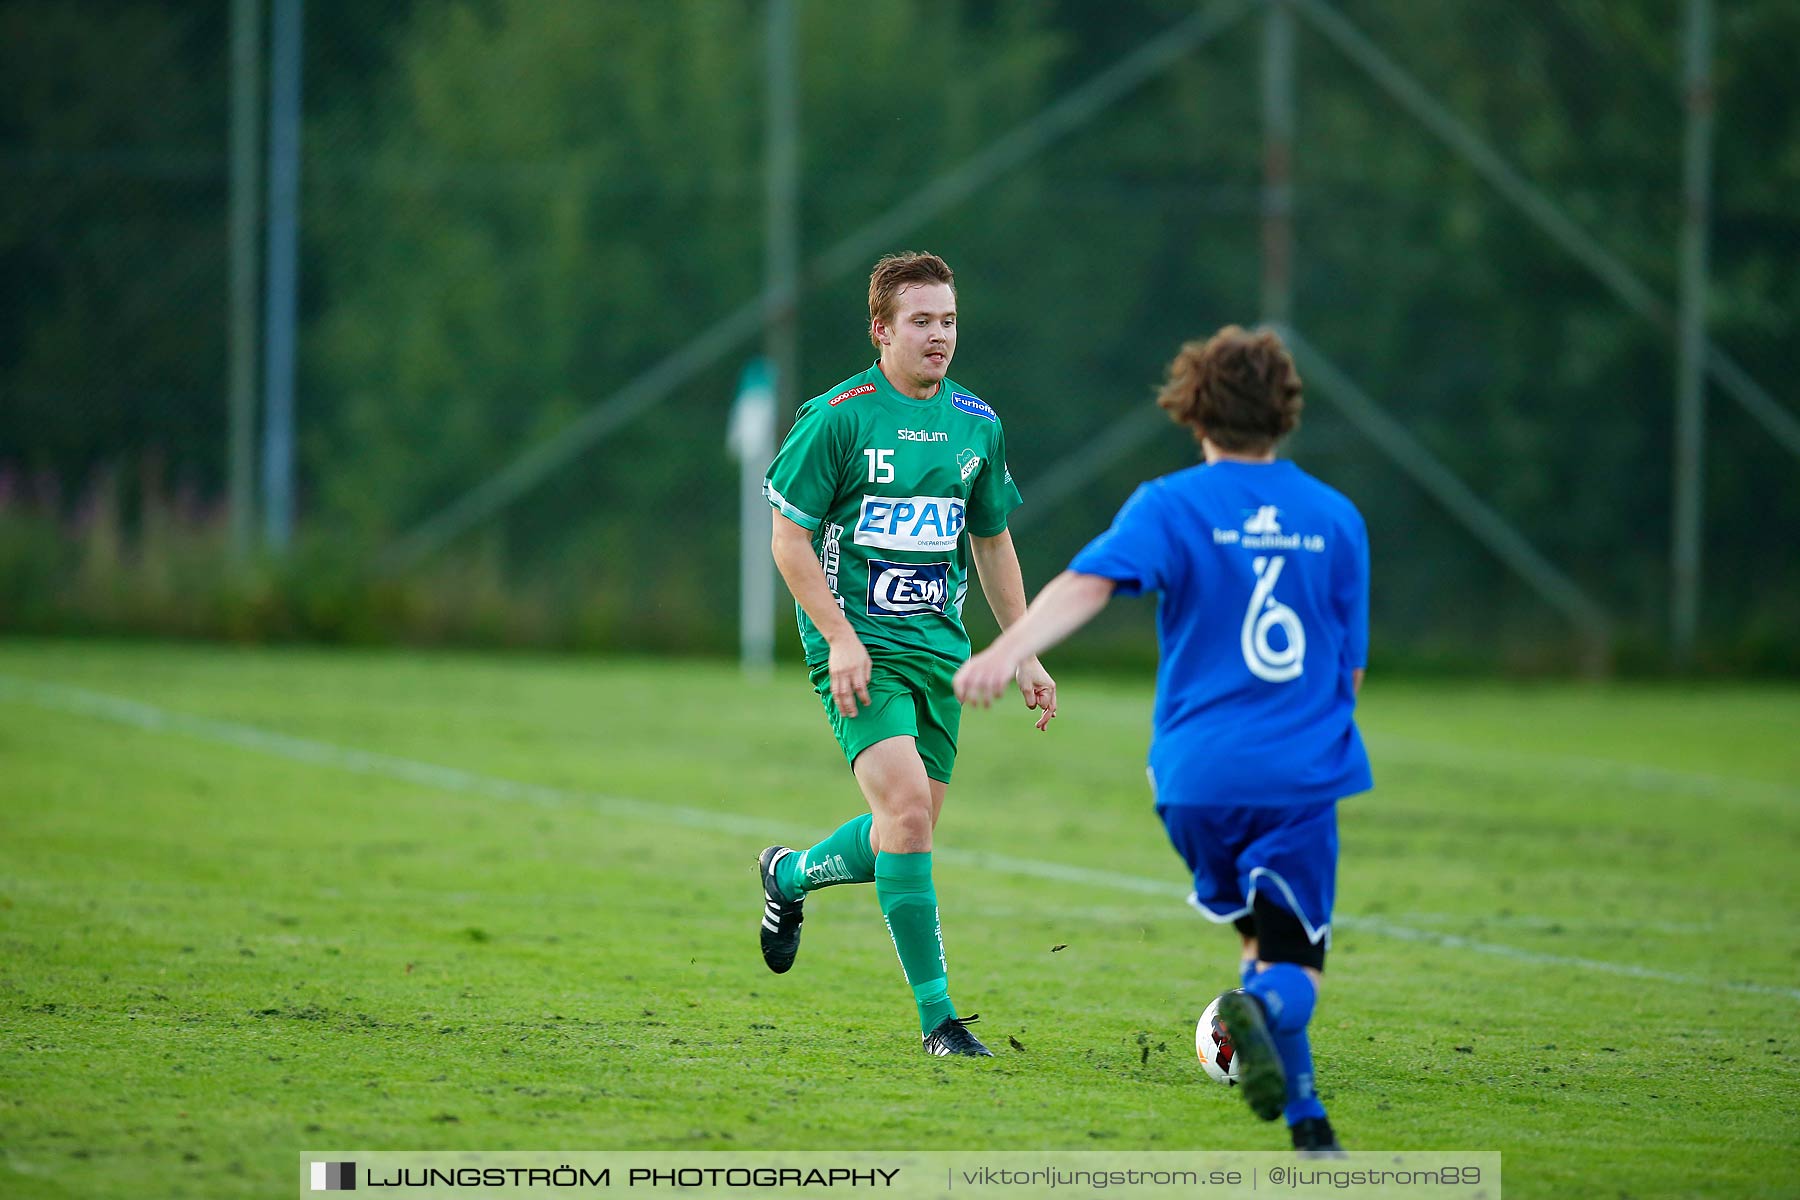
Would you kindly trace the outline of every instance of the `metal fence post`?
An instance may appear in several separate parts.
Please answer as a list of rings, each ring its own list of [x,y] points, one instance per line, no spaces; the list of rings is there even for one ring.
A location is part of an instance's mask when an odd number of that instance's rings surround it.
[[[1676,342],[1678,371],[1674,453],[1671,586],[1671,651],[1674,664],[1682,669],[1692,664],[1700,599],[1704,490],[1706,331],[1711,150],[1714,103],[1711,87],[1712,17],[1710,0],[1688,0],[1683,79],[1687,118],[1684,153],[1683,218],[1680,246],[1680,288]]]
[[[262,0],[233,0],[231,38],[230,196],[228,221],[230,257],[229,315],[228,481],[230,540],[234,556],[246,558],[253,546],[257,337],[257,298],[260,263],[257,250],[257,224],[260,206],[259,135],[261,100]]]
[[[1262,273],[1261,296],[1262,320],[1266,323],[1286,323],[1292,319],[1293,274],[1293,213],[1292,150],[1295,116],[1294,91],[1294,26],[1292,12],[1286,0],[1269,0],[1265,19],[1263,45],[1263,108]]]
[[[271,41],[267,286],[265,350],[265,411],[263,478],[265,539],[272,552],[284,551],[291,537],[294,502],[294,398],[297,330],[298,246],[303,28],[303,0],[274,0]]]

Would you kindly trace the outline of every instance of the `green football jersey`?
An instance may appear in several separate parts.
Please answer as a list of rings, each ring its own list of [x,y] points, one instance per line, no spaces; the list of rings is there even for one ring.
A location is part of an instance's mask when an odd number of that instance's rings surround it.
[[[896,391],[877,365],[804,404],[764,480],[764,494],[774,509],[811,532],[826,580],[845,615],[870,652],[924,653],[960,663],[970,652],[961,614],[968,584],[961,535],[996,536],[1022,500],[1007,468],[1003,431],[995,410],[947,377],[930,400],[917,400]],[[799,625],[809,665],[825,662],[830,649],[814,624],[797,605]]]

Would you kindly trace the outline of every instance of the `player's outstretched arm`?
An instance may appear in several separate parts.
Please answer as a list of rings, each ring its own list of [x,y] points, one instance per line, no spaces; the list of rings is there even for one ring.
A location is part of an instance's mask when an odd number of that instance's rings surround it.
[[[1116,586],[1113,579],[1066,570],[1042,590],[1021,618],[1002,633],[995,642],[959,669],[953,686],[960,701],[986,706],[1001,694],[1022,662],[1052,647],[1084,625],[1106,606]]]
[[[788,588],[830,646],[829,670],[832,695],[840,712],[849,719],[857,716],[857,703],[870,704],[868,688],[872,667],[870,656],[836,602],[811,543],[811,532],[779,512],[774,512],[771,547],[774,561]]]
[[[985,596],[1002,630],[1012,627],[1024,614],[1026,606],[1022,575],[1010,531],[1004,529],[990,537],[970,536],[972,554]],[[1014,665],[1013,676],[1028,708],[1041,711],[1035,727],[1044,732],[1057,712],[1056,683],[1032,653]]]

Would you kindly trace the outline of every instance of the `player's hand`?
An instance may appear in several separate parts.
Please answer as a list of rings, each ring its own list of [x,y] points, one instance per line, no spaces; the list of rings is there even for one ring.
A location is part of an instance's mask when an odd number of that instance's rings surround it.
[[[974,656],[959,669],[953,679],[953,688],[959,702],[987,707],[1003,693],[1016,676],[1018,665],[991,647]]]
[[[1029,709],[1042,710],[1035,727],[1040,731],[1045,731],[1056,714],[1056,683],[1035,656],[1026,660],[1017,667],[1016,678],[1018,686]]]
[[[840,713],[847,719],[854,719],[858,713],[858,700],[866,706],[871,703],[868,687],[871,678],[872,662],[866,648],[852,632],[831,643],[828,666],[831,695]]]

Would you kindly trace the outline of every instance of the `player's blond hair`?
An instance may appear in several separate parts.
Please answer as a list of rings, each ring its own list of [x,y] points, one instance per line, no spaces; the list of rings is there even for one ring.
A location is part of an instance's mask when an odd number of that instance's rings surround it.
[[[892,321],[899,293],[907,287],[919,284],[940,283],[951,286],[954,295],[955,284],[953,271],[939,256],[926,252],[904,252],[883,256],[875,265],[870,277],[869,295],[870,341],[879,349],[881,344],[875,335],[874,326],[877,321],[888,323]]]
[[[1253,332],[1229,324],[1205,341],[1187,342],[1169,365],[1167,380],[1156,401],[1176,422],[1191,428],[1197,441],[1203,437],[1228,452],[1260,453],[1268,450],[1298,427],[1303,406],[1302,382],[1289,353],[1275,332],[1264,330]]]

